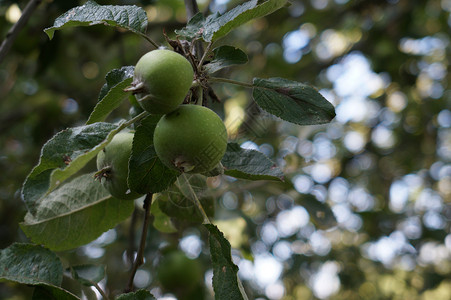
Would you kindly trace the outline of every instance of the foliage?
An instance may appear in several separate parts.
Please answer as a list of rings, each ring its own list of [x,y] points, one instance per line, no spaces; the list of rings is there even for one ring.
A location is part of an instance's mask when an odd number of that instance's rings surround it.
[[[83,294],[92,296],[92,286],[120,299],[151,299],[163,296],[154,270],[167,249],[180,248],[191,257],[197,257],[208,279],[191,299],[267,298],[272,299],[380,299],[384,298],[419,299],[449,299],[451,238],[449,225],[451,122],[447,52],[450,10],[445,1],[389,1],[385,2],[323,1],[258,1],[213,1],[207,8],[199,1],[201,12],[188,21],[181,1],[72,1],[43,2],[16,40],[0,70],[1,123],[0,176],[0,266],[9,264],[21,270],[0,274],[0,278],[14,282],[0,283],[0,298],[76,299]],[[222,161],[225,176],[184,178],[165,167],[157,157],[150,138],[160,116],[141,114],[128,115],[129,106],[137,108],[130,91],[124,90],[132,81],[134,63],[154,44],[168,45],[183,53],[176,37],[194,45],[202,42],[207,55],[195,58],[198,73],[206,80],[190,94],[193,102],[199,97],[222,117],[229,130],[229,147]],[[129,176],[130,188],[140,193],[163,192],[151,203],[151,219],[144,256],[145,260],[134,280],[135,293],[123,294],[137,245],[142,199],[126,203],[110,197],[93,178],[93,158],[119,131],[128,126],[136,130]],[[59,280],[34,278],[32,265],[15,263],[30,257],[46,261],[43,271],[58,267],[50,273]],[[0,31],[5,37],[14,1],[0,2]],[[194,202],[198,199],[215,225],[199,225],[205,219]],[[32,282],[11,277],[24,273]],[[180,211],[196,215],[187,219]]]

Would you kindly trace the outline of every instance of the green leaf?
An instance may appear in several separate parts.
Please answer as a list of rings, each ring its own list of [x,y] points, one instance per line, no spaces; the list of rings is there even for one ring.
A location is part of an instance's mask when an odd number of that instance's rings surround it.
[[[300,125],[312,125],[328,123],[335,117],[335,110],[332,104],[325,99],[316,89],[308,85],[282,78],[274,78],[266,79],[254,78],[253,83],[253,97],[258,106],[269,113],[281,118],[286,121]]]
[[[141,121],[141,123],[137,128],[134,137],[131,157],[129,163],[129,173],[128,180],[130,189],[141,194],[156,193],[166,190],[176,179],[179,174],[177,171],[170,169],[161,162],[156,153],[153,144],[153,135],[156,125],[161,117],[160,115],[150,115]]]
[[[195,15],[188,21],[187,26],[179,30],[175,30],[176,34],[180,36],[184,37],[190,40],[201,37],[205,20],[205,18],[201,12],[200,12]]]
[[[213,73],[221,69],[234,65],[239,64],[243,64],[247,63],[248,59],[247,55],[241,50],[237,48],[230,46],[225,45],[214,49],[213,52],[214,56],[211,62],[205,66],[206,70],[210,73]]]
[[[231,255],[231,248],[230,244],[216,226],[209,224],[205,225],[210,234],[209,236],[210,252],[213,268],[213,286],[215,294],[215,299],[222,300],[246,300],[248,299],[243,289],[237,274],[238,272],[238,267],[233,263]]]
[[[30,244],[15,243],[7,248],[0,250],[0,279],[7,280],[30,285],[46,284],[47,285],[58,286],[62,284],[63,270],[60,259],[51,251],[41,246]]]
[[[149,291],[145,290],[138,290],[138,291],[130,293],[124,294],[119,295],[116,299],[117,300],[156,300],[156,299]]]
[[[102,88],[99,95],[99,101],[95,107],[88,120],[86,123],[88,125],[96,122],[100,122],[104,121],[111,112],[118,107],[119,107],[122,102],[130,93],[123,90],[130,85],[133,79],[134,70],[134,66],[126,66],[119,69],[115,69],[109,72],[106,76],[106,84]]]
[[[82,26],[90,26],[100,24],[126,29],[135,33],[142,35],[146,32],[148,21],[146,13],[142,8],[132,5],[119,6],[113,5],[98,5],[95,1],[89,0],[84,5],[73,8],[57,18],[54,22],[53,26],[44,30],[51,40],[52,39],[55,31],[64,28]]]
[[[192,194],[188,185],[189,184],[199,200],[207,216],[213,216],[215,211],[214,198],[209,193],[206,182],[206,178],[201,175],[188,175],[188,182],[181,180],[177,180],[176,184],[171,187],[168,191],[158,194],[155,200],[158,204],[159,208],[167,215],[178,219],[198,223],[204,222],[203,216],[195,204]]]
[[[201,13],[196,14],[192,19],[190,19],[186,27],[176,31],[177,34],[190,40],[202,37],[205,42],[213,42],[228,34],[231,31],[236,28],[253,19],[259,18],[269,14],[279,9],[287,4],[287,0],[269,0],[265,1],[251,0],[240,5],[221,15],[218,13],[210,15],[205,19]]]
[[[152,214],[154,218],[153,225],[158,231],[165,233],[173,233],[177,231],[177,230],[174,225],[169,216],[164,213],[160,208],[159,205],[160,201],[154,199],[151,206],[151,214]]]
[[[224,174],[232,177],[250,180],[269,180],[284,181],[284,175],[280,169],[269,158],[259,151],[241,148],[237,143],[228,143],[226,152],[221,161],[224,167]]]
[[[328,205],[317,200],[315,196],[308,194],[302,194],[296,201],[297,204],[302,206],[306,209],[313,220],[313,222],[318,228],[326,229],[337,225],[336,219],[332,211]]]
[[[71,266],[70,269],[73,278],[82,284],[86,286],[92,286],[101,281],[105,276],[105,266],[93,265],[79,265],[77,266]]]
[[[38,164],[31,172],[24,183],[22,191],[22,195],[28,210],[33,214],[36,212],[36,207],[39,205],[40,199],[53,190],[63,182],[82,168],[110,141],[116,132],[118,126],[108,123],[95,123],[95,124],[67,129],[58,133],[43,146]]]
[[[206,20],[204,26],[203,37],[206,42],[215,41],[228,34],[232,30],[253,19],[259,18],[269,14],[277,10],[286,5],[287,0],[271,0],[265,1],[251,0],[240,5],[227,12],[222,15],[216,14],[210,15]]]
[[[64,289],[57,287],[53,286],[49,286],[39,285],[40,286],[36,286],[32,296],[32,300],[80,300],[80,298],[74,295],[68,291]]]
[[[72,249],[90,242],[98,237],[104,232],[112,228],[118,223],[126,219],[132,212],[134,208],[134,202],[121,200],[111,197],[107,191],[99,182],[94,180],[94,173],[80,176],[67,183],[54,191],[42,200],[36,210],[35,214],[27,213],[24,222],[19,225],[25,233],[33,242],[44,245],[53,250],[58,251]]]

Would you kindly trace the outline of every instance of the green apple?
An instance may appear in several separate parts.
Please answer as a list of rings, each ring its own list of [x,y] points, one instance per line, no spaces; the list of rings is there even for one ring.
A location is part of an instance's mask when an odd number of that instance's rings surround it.
[[[178,109],[162,117],[157,124],[154,133],[154,145],[156,153],[162,162],[169,167],[187,173],[202,173],[210,171],[216,167],[225,153],[227,145],[227,132],[224,124],[217,114],[208,108],[197,105],[181,105]]]
[[[164,255],[157,268],[157,276],[164,290],[175,292],[187,292],[202,284],[203,274],[199,262],[191,259],[186,256],[185,253],[179,250],[175,250]]]
[[[135,87],[137,100],[144,109],[153,114],[166,114],[176,109],[184,100],[192,84],[194,74],[193,69],[189,61],[181,55],[172,50],[152,50],[140,58],[135,67],[133,86]]]
[[[97,172],[96,177],[99,178],[102,184],[110,193],[115,198],[126,200],[135,199],[141,196],[140,194],[130,191],[127,183],[128,171],[128,164],[132,149],[132,145],[134,134],[130,132],[120,132],[114,136],[110,143],[101,151],[97,154],[97,167],[99,171]]]

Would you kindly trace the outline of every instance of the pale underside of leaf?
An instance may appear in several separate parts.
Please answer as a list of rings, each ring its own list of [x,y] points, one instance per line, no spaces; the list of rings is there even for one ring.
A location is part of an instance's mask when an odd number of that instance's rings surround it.
[[[55,31],[68,27],[83,26],[90,26],[100,24],[123,28],[139,34],[144,34],[146,31],[148,21],[146,13],[142,8],[132,5],[119,6],[111,5],[98,5],[96,2],[89,0],[84,5],[73,8],[57,18],[54,22],[53,26],[44,30],[46,32],[50,39],[52,39]]]
[[[269,0],[265,1],[251,0],[239,5],[222,15],[217,13],[204,18],[202,14],[196,14],[188,23],[186,27],[175,32],[179,35],[189,39],[201,38],[207,42],[214,42],[227,35],[231,31],[251,20],[265,16],[274,12],[287,4],[287,0]]]
[[[4,279],[24,284],[29,284],[33,285],[42,284],[57,286],[61,284],[63,271],[61,262],[55,254],[49,250],[41,246],[30,244],[25,244],[15,243],[5,249],[0,250],[0,279]]]
[[[51,193],[41,201],[34,215],[27,213],[24,222],[20,224],[23,231],[36,243],[44,244],[49,248],[56,251],[71,249],[85,244],[93,240],[106,231],[112,228],[118,223],[124,220],[132,213],[134,206],[133,201],[120,200],[112,197],[108,193],[99,182],[94,180],[94,175],[93,173],[80,176],[62,186],[58,189]]]

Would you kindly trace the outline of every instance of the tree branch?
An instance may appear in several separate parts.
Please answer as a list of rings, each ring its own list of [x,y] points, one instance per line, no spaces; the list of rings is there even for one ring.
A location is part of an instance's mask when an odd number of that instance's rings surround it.
[[[196,0],[184,0],[187,16],[188,21],[190,19],[199,12],[199,9]],[[201,58],[203,56],[204,52],[203,46],[201,41],[195,41],[195,49],[194,53],[196,57]]]
[[[0,46],[0,64],[1,64],[12,45],[18,34],[23,27],[27,22],[36,8],[43,0],[30,0],[24,9],[22,14],[18,21],[14,24],[8,32],[5,38]]]
[[[127,287],[125,291],[128,292],[133,292],[133,283],[136,273],[138,269],[144,262],[144,253],[148,230],[150,217],[150,211],[153,193],[148,193],[144,201],[143,207],[145,211],[145,215],[144,218],[142,231],[139,248],[137,253],[133,267],[130,275],[129,280]]]

